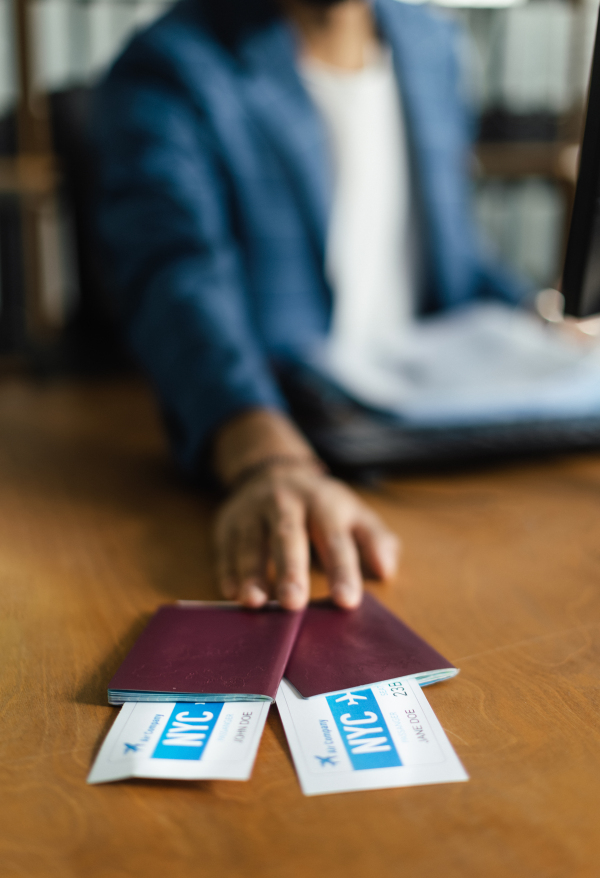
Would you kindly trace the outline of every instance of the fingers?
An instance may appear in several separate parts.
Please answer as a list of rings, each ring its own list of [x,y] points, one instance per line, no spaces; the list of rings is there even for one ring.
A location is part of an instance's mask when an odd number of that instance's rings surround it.
[[[260,520],[253,516],[232,522],[226,514],[218,522],[216,534],[217,554],[217,568],[221,591],[228,600],[238,600],[246,606],[253,608],[261,607],[268,598],[266,579],[266,561],[264,529]]]
[[[327,502],[313,506],[310,518],[310,533],[329,581],[332,598],[339,606],[350,608],[359,605],[362,595],[361,559],[369,572],[382,579],[392,576],[396,569],[400,546],[398,538],[386,528],[377,515],[348,493],[335,493]]]
[[[365,568],[379,578],[387,578],[395,572],[400,542],[359,499],[352,491],[334,480],[322,478],[309,483],[310,492],[290,478],[289,483],[280,484],[274,479],[256,483],[230,500],[220,512],[216,532],[219,581],[225,598],[238,600],[247,607],[258,608],[267,602],[274,575],[267,576],[267,567],[275,573],[275,595],[283,607],[290,610],[300,610],[308,601],[310,589],[310,539],[314,544],[328,579],[332,598],[340,607],[351,608],[359,606],[362,595],[361,559]]]
[[[310,586],[310,551],[303,503],[290,493],[276,490],[260,511],[253,507],[227,511],[217,525],[217,561],[221,590],[227,599],[236,599],[247,607],[258,608],[268,600],[269,592],[266,572],[269,555],[273,560],[276,573],[276,596],[283,607],[292,610],[302,609],[308,601]]]
[[[233,562],[233,556],[232,534],[222,513],[218,518],[215,533],[217,577],[220,589],[224,597],[228,600],[233,600],[237,598],[239,588],[236,580],[235,569]]]
[[[268,589],[266,579],[266,558],[264,529],[260,518],[253,516],[241,522],[237,529],[237,537],[234,548],[234,559],[236,580],[239,587],[238,600],[245,606],[252,608],[258,608],[268,601]]]
[[[281,492],[273,497],[269,518],[270,551],[275,563],[276,575],[276,595],[280,603],[285,609],[298,610],[305,606],[308,601],[310,586],[309,572],[310,562],[310,551],[304,505],[300,500],[292,495]]]
[[[312,532],[312,537],[329,582],[331,596],[335,603],[344,608],[352,608],[359,605],[362,597],[362,580],[357,546],[348,527],[336,521],[331,512],[329,515],[321,513],[316,515]]]
[[[370,572],[380,579],[387,579],[394,575],[396,570],[401,546],[397,537],[384,526],[377,516],[365,509],[365,514],[353,529],[353,534],[359,549],[360,555],[364,564]]]

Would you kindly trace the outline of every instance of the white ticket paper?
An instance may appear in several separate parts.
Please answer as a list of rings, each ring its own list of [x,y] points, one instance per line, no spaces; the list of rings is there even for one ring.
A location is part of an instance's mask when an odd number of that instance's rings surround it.
[[[451,782],[469,780],[466,773],[420,687],[414,679],[406,677],[365,688],[305,699],[284,679],[280,686],[276,700],[301,786],[305,796],[339,792]]]
[[[249,780],[270,704],[266,702],[158,703],[125,703],[101,748],[88,778],[88,784],[115,781],[133,777],[186,780],[218,779]]]

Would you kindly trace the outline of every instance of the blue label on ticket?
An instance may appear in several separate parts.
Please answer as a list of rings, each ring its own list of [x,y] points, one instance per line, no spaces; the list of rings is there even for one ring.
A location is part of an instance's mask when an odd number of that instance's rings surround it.
[[[326,699],[354,769],[359,770],[400,766],[402,763],[375,696],[371,690],[362,690],[329,696]]]
[[[190,704],[178,703],[175,707],[152,755],[152,759],[165,759],[200,760],[224,705],[220,703]]]

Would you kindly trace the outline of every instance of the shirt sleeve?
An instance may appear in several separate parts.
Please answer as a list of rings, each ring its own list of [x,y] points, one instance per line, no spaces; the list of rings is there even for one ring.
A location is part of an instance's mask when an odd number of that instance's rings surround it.
[[[157,391],[177,460],[188,472],[195,468],[216,428],[237,412],[254,407],[281,408],[285,406],[249,312],[243,254],[235,235],[231,188],[209,121],[160,53],[135,43],[117,64],[98,92],[94,128],[99,170],[97,218],[109,285],[114,293],[127,340]]]

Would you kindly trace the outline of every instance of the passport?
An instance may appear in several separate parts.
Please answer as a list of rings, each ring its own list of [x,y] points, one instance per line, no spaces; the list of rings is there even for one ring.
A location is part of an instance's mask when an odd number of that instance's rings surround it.
[[[412,677],[422,686],[450,678],[458,673],[455,667],[367,592],[359,608],[351,610],[340,609],[328,600],[312,602],[305,611],[293,612],[283,610],[273,602],[259,610],[249,610],[227,602],[181,602],[160,607],[108,685],[109,704],[118,705],[128,702],[193,702],[274,701],[283,675],[302,697],[308,698],[394,680],[401,677]]]
[[[305,698],[348,690],[405,677],[413,677],[422,687],[454,676],[459,672],[453,665],[372,596],[365,592],[361,606],[352,610],[341,610],[328,600],[312,602],[305,612],[300,631],[285,671],[285,679]]]
[[[110,682],[108,689],[108,702],[114,706],[133,701],[160,702],[191,702],[274,701],[304,613],[287,611],[271,604],[259,610],[247,610],[231,603],[181,602],[159,608]]]

